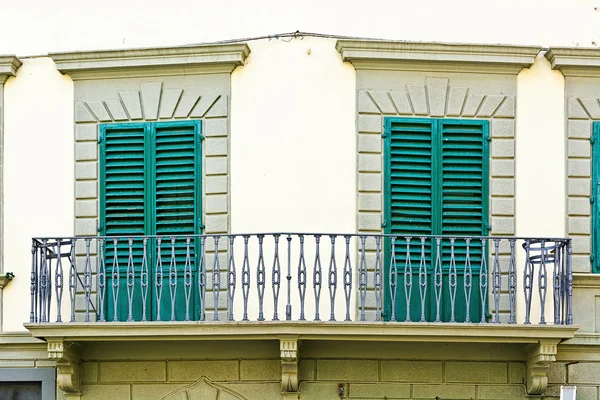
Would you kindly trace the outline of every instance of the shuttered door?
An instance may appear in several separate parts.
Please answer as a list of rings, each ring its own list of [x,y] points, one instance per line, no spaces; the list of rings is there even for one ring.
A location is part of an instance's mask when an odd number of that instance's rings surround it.
[[[433,121],[422,119],[403,120],[399,121],[390,119],[386,121],[386,177],[387,189],[386,204],[389,223],[386,232],[402,236],[413,236],[410,249],[412,273],[412,292],[410,296],[410,308],[411,320],[418,321],[421,317],[421,306],[417,284],[421,250],[418,235],[432,235],[434,228],[433,210],[434,200],[434,176],[432,169],[434,158],[432,143]],[[405,276],[407,247],[405,240],[398,240],[395,245],[395,257],[398,276],[396,295],[396,319],[402,321],[406,319],[406,307]],[[428,241],[425,248],[427,264],[431,266],[431,247]],[[386,307],[386,317],[391,318],[391,307]],[[391,300],[390,292],[386,292],[387,305]],[[390,250],[392,244],[386,241],[386,249]],[[389,274],[385,274],[386,282],[389,282]],[[392,264],[390,260],[386,260],[387,264]]]
[[[176,258],[171,257],[172,244],[169,240],[163,241],[161,248],[164,281],[160,307],[161,320],[170,319],[172,308],[170,291],[174,292],[178,306],[175,311],[177,320],[185,320],[186,308],[184,273],[187,249],[186,241],[181,236],[200,233],[199,226],[200,211],[199,204],[196,200],[200,198],[201,175],[200,168],[200,139],[199,124],[179,123],[157,124],[156,129],[155,162],[155,209],[154,228],[156,235],[179,236],[175,243]],[[196,274],[195,241],[190,241],[190,265],[193,269],[192,288],[197,286]],[[197,289],[190,301],[190,316],[197,315]],[[176,286],[170,285],[175,282],[175,277],[169,274],[171,270],[176,270]]]
[[[101,126],[101,197],[101,223],[103,235],[116,236],[164,235],[159,260],[156,239],[148,240],[149,291],[147,301],[147,319],[157,319],[159,296],[161,320],[170,320],[172,307],[171,293],[175,294],[175,318],[182,321],[186,315],[186,291],[184,275],[187,251],[186,240],[180,236],[200,233],[201,203],[200,121],[184,121],[175,123],[114,124]],[[128,319],[127,268],[129,255],[127,239],[119,239],[118,262],[120,275],[117,318],[122,321]],[[192,320],[197,319],[199,314],[199,297],[197,292],[196,257],[197,239],[190,242],[190,265],[193,275],[187,279],[187,289],[191,291],[189,313]],[[133,317],[140,321],[142,314],[140,275],[142,256],[142,244],[139,238],[134,247],[135,283]],[[116,281],[112,278],[113,252],[112,241],[107,240],[106,249],[107,284],[106,299],[107,320],[112,320],[114,299],[112,288]],[[159,276],[157,269],[158,262],[162,263],[162,290],[158,294],[155,284]],[[179,236],[175,242],[176,257],[172,257],[170,236]]]
[[[147,235],[149,214],[146,205],[148,192],[147,187],[149,164],[146,138],[150,132],[145,124],[129,124],[127,125],[102,125],[100,129],[100,178],[101,192],[100,201],[101,235],[112,236]],[[117,263],[114,257],[114,242],[110,240],[105,241],[106,279],[106,319],[112,322],[114,315],[114,303],[118,304],[117,319],[122,321],[127,320],[129,311],[127,293],[127,270],[129,259],[129,247],[126,239],[119,239],[117,243]],[[140,278],[142,254],[142,246],[138,241],[134,248],[133,261],[136,287],[140,288]],[[134,304],[140,304],[134,310],[134,319],[141,319],[141,290],[134,292]],[[119,279],[113,279],[118,270]]]
[[[487,235],[488,197],[487,193],[488,171],[488,158],[487,147],[488,121],[452,120],[439,120],[438,125],[441,138],[441,177],[442,182],[441,201],[441,234],[455,237]],[[470,321],[477,322],[481,321],[481,299],[479,289],[479,274],[482,254],[480,241],[471,241],[469,253],[472,277],[470,280],[466,263],[466,240],[457,238],[454,249],[454,258],[457,271],[455,309],[455,319],[459,322],[466,321],[467,305],[466,299],[471,285],[469,308]],[[442,258],[444,269],[444,288],[449,288],[449,269],[451,254],[449,243],[446,239],[442,252]],[[451,321],[451,307],[450,290],[444,290],[442,300],[443,304],[442,317],[443,321]]]
[[[487,182],[488,176],[487,121],[388,118],[385,125],[386,145],[385,153],[386,205],[386,233],[404,236],[412,236],[411,244],[412,288],[410,299],[411,321],[419,321],[421,317],[421,303],[418,281],[421,252],[420,235],[478,236],[487,234]],[[466,244],[464,239],[458,239],[455,244],[455,261],[457,270],[455,319],[464,322],[466,314],[466,306],[464,286],[464,274],[466,255]],[[406,317],[406,301],[405,292],[406,242],[398,240],[395,251],[396,267],[400,275],[398,282],[396,305],[396,318],[403,321]],[[470,312],[471,320],[479,321],[481,306],[478,287],[479,283],[478,271],[481,261],[481,242],[471,242],[470,259],[473,277],[471,284]],[[435,320],[436,307],[432,281],[432,273],[436,256],[435,243],[427,239],[425,247],[425,260],[428,271],[428,284],[425,306],[426,320]],[[451,306],[449,292],[450,245],[444,245],[442,249],[441,259],[444,270],[444,285],[442,301],[442,317],[445,322],[450,320]],[[384,275],[386,282],[386,316],[390,318],[389,268]],[[388,269],[392,262],[386,260]],[[389,240],[386,245],[389,250]]]

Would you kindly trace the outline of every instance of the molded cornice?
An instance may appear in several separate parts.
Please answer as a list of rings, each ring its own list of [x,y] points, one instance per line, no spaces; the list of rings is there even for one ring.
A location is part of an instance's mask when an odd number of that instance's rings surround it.
[[[13,55],[0,55],[0,84],[4,83],[8,77],[16,76],[16,71],[21,67],[22,63],[18,58]]]
[[[552,69],[560,70],[564,76],[600,77],[600,48],[572,47],[552,47],[545,53],[545,57],[550,61]]]
[[[412,341],[416,342],[461,343],[483,342],[488,343],[537,343],[541,340],[560,340],[573,338],[578,326],[479,324],[449,323],[412,323],[408,324],[376,322],[343,322],[327,323],[278,321],[274,322],[206,322],[158,322],[64,323],[28,323],[23,325],[36,337],[45,338],[60,338],[70,341],[99,341],[110,340],[114,341],[161,340],[270,340],[292,335],[300,340],[349,340],[372,341]]]
[[[217,45],[213,44],[160,48],[92,51],[87,51],[64,53],[53,53],[49,54],[56,64],[57,68],[61,73],[70,75],[73,80],[132,77],[216,73],[230,73],[237,66],[243,65],[250,51],[246,43]]]
[[[521,69],[529,67],[533,64],[535,57],[541,50],[541,46],[519,46],[441,43],[365,40],[338,40],[336,48],[341,54],[343,61],[351,62],[357,69],[428,71],[512,74],[518,74]]]

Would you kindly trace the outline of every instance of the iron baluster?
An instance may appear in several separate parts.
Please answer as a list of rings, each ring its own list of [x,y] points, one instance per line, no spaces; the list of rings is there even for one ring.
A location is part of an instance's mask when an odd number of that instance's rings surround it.
[[[486,248],[487,240],[484,238],[481,239],[482,254],[480,272],[480,283],[479,287],[481,303],[481,323],[486,323],[486,307],[488,295],[488,272],[487,261],[488,254]]]
[[[298,269],[298,288],[300,300],[300,314],[299,319],[304,322],[305,319],[305,299],[307,279],[307,272],[304,253],[304,235],[299,235],[300,249]]]
[[[71,315],[70,322],[75,322],[75,305],[77,289],[77,280],[76,257],[76,239],[75,239],[71,248],[70,264],[69,281],[69,288],[71,311]]]
[[[161,249],[162,245],[162,238],[158,236],[156,244],[157,249],[156,253],[155,278],[156,304],[157,316],[156,320],[161,322],[161,302],[163,286],[163,276],[162,253]]]
[[[41,322],[43,323],[48,322],[46,316],[46,309],[48,281],[47,251],[47,241],[45,238],[42,242],[42,251],[41,255],[42,259],[41,266],[41,276],[40,283],[41,291],[40,289],[41,296],[40,300],[41,314]]]
[[[419,290],[421,305],[421,317],[420,322],[425,322],[426,320],[425,308],[426,304],[427,286],[427,279],[428,281],[427,272],[427,267],[425,251],[425,246],[426,238],[421,236],[421,254],[419,266]]]
[[[457,286],[457,276],[455,256],[455,238],[450,238],[451,251],[449,269],[449,289],[451,308],[451,317],[450,322],[455,322],[455,309]]]
[[[291,273],[291,243],[292,237],[288,234],[286,239],[287,241],[287,278],[286,276],[287,282],[287,293],[286,316],[286,321],[290,321],[292,316],[291,295],[291,282],[292,278]]]
[[[140,277],[141,292],[142,308],[142,321],[147,321],[147,301],[149,286],[149,272],[147,254],[147,244],[148,238],[144,237],[143,240],[143,250],[141,270]]]
[[[187,236],[189,237],[185,237],[186,245],[186,254],[184,266],[184,292],[185,300],[186,304],[185,321],[190,321],[190,306],[192,290],[192,283],[193,277],[192,277],[191,254],[191,237]]]
[[[391,314],[390,321],[396,321],[396,301],[398,278],[398,274],[396,260],[396,237],[392,237],[391,240],[390,265],[389,272],[389,286],[390,296]],[[406,294],[406,287],[404,287],[405,292]]]
[[[230,251],[228,266],[228,307],[229,315],[228,320],[233,322],[234,318],[233,313],[234,312],[233,307],[234,307],[233,302],[235,293],[236,285],[236,270],[234,252],[234,243],[235,237],[233,234],[230,238],[230,246],[229,253]]]
[[[539,269],[538,276],[538,285],[540,301],[541,310],[540,315],[540,320],[539,325],[546,325],[545,318],[545,304],[547,292],[547,272],[546,259],[547,261],[546,252],[546,244],[543,239],[541,242],[541,265]]]
[[[411,322],[410,311],[410,303],[412,295],[412,269],[410,249],[410,245],[411,237],[406,237],[406,256],[404,272],[404,288],[406,304],[406,315],[405,322]],[[396,238],[392,238],[393,241]]]
[[[213,302],[213,321],[219,321],[218,309],[221,284],[221,275],[219,257],[219,251],[218,249],[220,236],[214,236],[214,245],[215,247],[214,252],[214,256],[212,274],[212,280]]]
[[[508,273],[509,293],[509,303],[510,307],[509,324],[515,324],[516,322],[515,312],[516,308],[516,292],[517,288],[516,279],[516,273],[515,250],[515,239],[509,239],[510,249],[509,269]]]
[[[494,323],[500,323],[499,314],[499,309],[501,289],[501,280],[502,280],[500,267],[499,254],[499,249],[500,239],[493,239],[494,243],[494,252],[493,275],[493,286],[494,308]]]
[[[531,259],[531,241],[527,239],[524,244],[526,254],[525,259],[525,268],[523,278],[523,289],[525,301],[525,317],[524,324],[530,324],[531,304],[533,283],[532,279],[534,274],[534,265]]]
[[[63,290],[63,271],[61,251],[61,239],[57,239],[57,265],[55,271],[55,286],[57,301],[57,317],[56,322],[58,323],[62,322],[61,315],[61,309]]]
[[[279,235],[274,235],[275,250],[272,273],[272,286],[274,305],[274,310],[273,321],[278,321],[278,300],[280,288],[281,271],[279,257]]]
[[[134,270],[133,247],[133,238],[128,238],[128,248],[129,252],[127,270],[127,276],[126,280],[128,300],[128,317],[127,321],[129,322],[133,321],[133,305],[134,285],[135,281],[134,276]]]
[[[434,286],[436,301],[436,318],[435,322],[441,322],[441,300],[443,288],[443,280],[441,258],[441,238],[437,237],[436,240],[436,258],[434,270]]]
[[[119,294],[120,276],[119,272],[118,251],[118,238],[113,238],[113,262],[111,274],[112,282],[111,282],[113,302],[113,321],[116,322],[118,321],[118,300]]]
[[[176,281],[178,280],[175,245],[176,237],[170,237],[171,243],[171,254],[169,266],[169,292],[171,303],[171,321],[176,321],[176,316],[175,312],[176,308],[176,299],[178,282]]]
[[[558,241],[555,243],[554,252],[555,256],[553,266],[553,292],[554,314],[554,324],[556,325],[560,324],[560,291],[561,283],[560,277],[561,253],[562,243]]]
[[[315,264],[313,274],[313,289],[315,297],[315,321],[320,321],[319,310],[319,303],[321,290],[322,278],[322,271],[320,259],[320,235],[315,235],[316,247],[315,260]]]
[[[360,236],[361,244],[360,260],[359,269],[359,283],[360,305],[360,320],[365,322],[365,309],[366,297],[368,281],[368,277],[366,263],[366,236]]]
[[[346,304],[346,316],[345,321],[351,321],[350,312],[350,301],[352,286],[352,269],[350,255],[350,246],[351,236],[345,234],[346,252],[344,266],[344,273],[343,277],[344,289]]]
[[[374,273],[374,284],[375,294],[376,310],[375,321],[381,321],[382,315],[381,302],[382,298],[381,293],[382,286],[381,255],[381,239],[380,235],[375,237],[376,245],[376,257]]]
[[[105,238],[99,238],[99,251],[98,274],[98,295],[99,317],[99,322],[105,322],[105,305],[106,283],[106,273],[104,244]]]
[[[466,313],[465,322],[471,322],[470,317],[470,305],[472,290],[472,270],[470,258],[470,239],[466,237],[465,241],[466,247],[466,254],[464,271],[463,272],[464,276],[464,280],[463,280],[465,296],[466,309]]]
[[[330,235],[331,243],[331,254],[328,273],[328,286],[330,298],[330,321],[335,321],[335,297],[337,289],[337,266],[335,256],[335,243],[336,235]]]
[[[259,299],[259,312],[258,321],[264,321],[263,301],[266,279],[265,274],[266,276],[265,270],[263,250],[263,245],[264,235],[258,235],[259,245],[259,255],[257,269],[257,287]]]
[[[201,235],[200,240],[200,247],[201,245],[200,254],[201,254],[199,263],[198,274],[198,284],[200,300],[200,310],[199,321],[205,321],[205,299],[207,278],[206,277],[206,249],[205,243],[206,237]]]
[[[250,288],[250,268],[248,251],[248,247],[249,235],[243,235],[244,243],[244,257],[242,267],[242,289],[244,308],[242,321],[248,321],[248,299]]]

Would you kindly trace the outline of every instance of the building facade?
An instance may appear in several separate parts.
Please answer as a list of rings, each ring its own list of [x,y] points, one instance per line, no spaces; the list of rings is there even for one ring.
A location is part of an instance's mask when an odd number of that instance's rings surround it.
[[[600,308],[598,174],[600,119],[600,51],[594,48],[432,43],[323,37],[298,33],[278,37],[189,46],[51,53],[44,57],[0,56],[2,275],[0,282],[0,392],[53,399],[484,399],[559,398],[561,386],[577,386],[577,399],[600,399]]]

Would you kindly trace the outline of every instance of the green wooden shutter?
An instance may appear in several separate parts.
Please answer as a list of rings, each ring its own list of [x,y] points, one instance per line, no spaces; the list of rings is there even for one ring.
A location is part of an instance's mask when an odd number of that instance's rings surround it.
[[[133,124],[109,124],[100,126],[100,208],[101,234],[109,236],[174,235],[181,236],[201,233],[201,121],[182,121],[176,122]],[[126,278],[128,259],[128,243],[126,239],[119,239],[118,258],[120,278],[117,319],[123,321],[128,319],[128,310]],[[186,256],[186,241],[180,237],[176,242],[177,291],[176,298],[176,318],[182,321],[185,317],[185,305],[184,272]],[[171,316],[169,269],[171,261],[171,241],[165,238],[161,247],[163,282],[163,289],[161,293],[161,320],[168,320]],[[156,239],[148,240],[149,291],[147,301],[147,319],[156,319],[158,307],[156,303],[155,278],[157,256]],[[139,321],[142,317],[140,275],[142,256],[142,241],[136,241],[134,247],[135,285],[133,318]],[[106,318],[110,321],[114,316],[112,289],[112,263],[114,252],[111,240],[106,240],[107,275],[106,300]],[[190,247],[192,270],[192,295],[190,303],[190,319],[197,319],[199,314],[199,297],[197,292],[196,257],[197,240],[193,240]]]
[[[180,236],[200,233],[201,198],[200,143],[200,122],[186,121],[175,123],[157,123],[155,131],[155,156],[154,231],[156,235],[175,235]],[[185,317],[184,272],[186,256],[186,242],[181,238],[175,242],[176,254],[177,283],[176,304],[176,318],[182,321]],[[161,246],[164,280],[160,309],[162,320],[171,318],[171,305],[168,281],[171,258],[171,243],[167,239]],[[197,315],[198,298],[194,295],[190,303],[190,317],[194,320]],[[190,250],[194,277],[196,272],[195,249],[198,245],[197,241],[192,241]],[[195,278],[192,287],[197,287],[197,282]]]
[[[149,217],[147,202],[148,160],[146,156],[148,152],[146,140],[148,128],[143,124],[100,125],[100,220],[101,234],[108,236],[148,235]],[[129,254],[127,239],[119,239],[117,249],[120,280],[119,285],[117,318],[122,321],[127,320],[128,310],[126,278]],[[114,316],[112,284],[113,286],[112,272],[114,257],[114,244],[108,239],[105,243],[106,277],[106,319],[111,322]],[[139,288],[142,254],[142,243],[135,243],[134,250],[135,284]],[[141,290],[134,293],[134,303],[141,304]],[[134,319],[141,319],[141,307],[134,309]]]
[[[421,310],[417,284],[420,259],[420,244],[418,236],[433,234],[435,222],[434,216],[434,191],[435,177],[433,173],[434,157],[433,146],[433,121],[426,119],[387,119],[385,128],[386,136],[385,170],[386,174],[386,233],[402,236],[412,235],[414,239],[411,243],[412,287],[410,319],[418,321],[421,317]],[[404,289],[404,274],[406,255],[406,242],[400,239],[396,244],[395,251],[396,267],[399,272],[396,303],[396,319],[402,321],[406,319],[406,305]],[[387,290],[385,314],[388,319],[391,315],[390,294]],[[431,246],[428,240],[426,247],[427,266],[431,266]],[[385,283],[389,282],[389,273],[385,273]],[[385,248],[390,249],[390,244],[387,240]],[[388,268],[391,264],[390,260],[385,260]]]
[[[488,148],[487,144],[488,122],[469,120],[386,118],[385,127],[385,201],[386,233],[402,236],[412,236],[411,247],[411,261],[413,273],[411,303],[411,320],[417,321],[421,319],[420,296],[418,290],[418,273],[420,261],[420,235],[478,236],[487,234],[488,196]],[[459,321],[464,321],[466,316],[464,285],[464,273],[466,246],[464,239],[455,242],[455,259],[458,276],[455,318]],[[470,310],[471,320],[479,321],[481,305],[478,289],[481,257],[481,243],[476,241],[470,244],[471,263],[473,275]],[[426,318],[432,321],[435,317],[435,296],[432,283],[432,272],[436,258],[435,244],[428,240],[425,247],[425,258],[429,273],[429,283],[426,302]],[[444,274],[444,287],[442,301],[442,318],[446,321],[450,320],[450,303],[448,287],[450,248],[448,240],[444,240],[441,257]],[[396,318],[403,321],[406,316],[406,303],[404,292],[404,279],[399,278],[396,303]],[[406,243],[398,240],[395,252],[396,266],[400,274],[404,273],[406,254]],[[386,317],[390,317],[389,271],[390,261],[386,260],[386,271],[384,276],[386,288]]]
[[[441,231],[436,233],[455,237],[487,235],[488,213],[488,122],[468,120],[439,120],[438,123],[441,140],[441,179],[442,183],[441,198]],[[464,286],[464,278],[466,255],[466,242],[462,239],[456,239],[454,253],[457,272],[457,291],[455,313],[456,320],[460,322],[465,321],[467,311]],[[471,321],[481,321],[481,300],[479,292],[479,273],[482,253],[480,241],[471,241],[469,255],[473,275],[470,304],[470,313]],[[443,320],[449,321],[451,313],[449,291],[446,289],[443,299]],[[451,255],[449,243],[445,241],[446,245],[442,248],[442,260],[444,268],[448,268]],[[444,272],[444,287],[448,287],[448,272]]]

